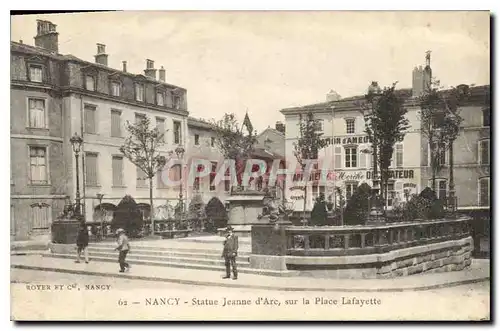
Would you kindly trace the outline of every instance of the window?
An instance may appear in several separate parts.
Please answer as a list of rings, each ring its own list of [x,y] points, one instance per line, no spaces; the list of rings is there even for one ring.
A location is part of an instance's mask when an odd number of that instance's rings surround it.
[[[174,137],[174,143],[177,144],[181,144],[181,122],[177,121],[175,121],[173,122],[174,126],[174,133],[173,131]]]
[[[199,144],[199,136],[200,135],[196,134],[194,136],[194,144],[198,146]]]
[[[231,181],[229,179],[225,179],[227,180],[224,180],[224,188],[226,192],[229,192],[231,189]]]
[[[403,167],[403,145],[401,144],[396,144],[395,148],[396,154],[396,167]]]
[[[46,147],[30,147],[30,176],[31,184],[47,184],[48,182],[47,162]]]
[[[346,119],[346,132],[347,134],[351,134],[355,133],[355,119]]]
[[[357,182],[353,182],[349,183],[346,183],[346,199],[349,200],[350,198],[355,192],[357,188]]]
[[[393,205],[394,199],[396,195],[395,188],[395,183],[393,182],[389,182],[387,185],[387,207],[392,207]]]
[[[435,162],[439,165],[445,165],[446,163],[446,150],[444,144],[441,144],[439,148],[436,151],[436,148],[433,152],[430,148],[429,151],[430,152],[429,154],[431,157],[431,159],[433,154],[434,154],[436,158]],[[434,142],[432,145],[433,146],[437,146]]]
[[[38,99],[30,98],[28,100],[29,106],[28,104],[29,110],[29,128],[46,128],[46,124],[45,99]]]
[[[195,177],[194,179],[193,188],[194,191],[199,191],[200,189],[200,179],[199,177]]]
[[[140,114],[136,113],[135,116],[135,124],[139,124],[140,123],[146,119],[146,116],[144,114]]]
[[[360,146],[359,164],[358,166],[361,168],[366,168],[368,163],[369,166],[368,158],[369,154],[367,151],[367,149],[363,149],[363,146]]]
[[[479,141],[479,164],[484,165],[489,165],[490,163],[490,141],[488,140],[483,140]]]
[[[340,146],[335,146],[334,151],[334,167],[335,169],[339,169],[343,167],[341,165],[342,157],[342,147]]]
[[[113,186],[119,186],[117,187],[123,186],[123,157],[119,156],[113,156],[112,159],[112,176]]]
[[[182,169],[180,164],[176,164],[171,167],[171,174],[173,174],[173,176],[169,176],[169,178],[173,181],[178,181],[182,179],[182,175],[181,171]]]
[[[357,147],[348,147],[346,148],[345,149],[345,166],[346,168],[350,168],[357,167]]]
[[[113,110],[111,110],[111,136],[114,137],[120,137],[122,136],[121,129],[121,111]]]
[[[111,95],[114,96],[120,96],[121,94],[121,84],[122,83],[113,81],[112,83],[111,81]]]
[[[180,105],[181,101],[180,96],[176,95],[172,95],[172,104],[174,109],[180,109]]]
[[[324,131],[324,121],[322,120],[317,120],[317,130],[320,131]]]
[[[483,120],[483,126],[485,127],[489,127],[490,125],[490,109],[488,108],[482,110]]]
[[[86,75],[85,78],[85,89],[90,91],[94,91],[96,90],[95,77],[90,75]]]
[[[165,140],[165,120],[162,118],[158,118],[157,116],[156,121],[156,127],[158,130],[160,135],[163,135],[160,140],[164,142]]]
[[[142,84],[137,83],[136,85],[135,83],[135,93],[136,101],[144,102],[144,85]]]
[[[98,161],[98,154],[94,153],[86,153],[85,156],[85,184],[88,186],[94,186],[94,187],[98,186],[98,167],[97,169]]]
[[[157,105],[162,106],[164,106],[164,93],[162,92],[157,92],[156,97],[157,95],[156,101],[157,99]]]
[[[437,198],[443,201],[445,201],[447,196],[447,181],[444,179],[438,179],[437,181],[436,179],[437,187]]]
[[[29,68],[29,75],[30,81],[35,82],[42,82],[43,80],[43,70],[42,66],[38,65],[30,65]]]
[[[145,173],[141,168],[137,167],[136,168],[136,174],[137,178],[136,185],[138,187],[146,187],[147,185],[146,180],[147,178]]]
[[[85,133],[95,134],[96,132],[96,108],[95,106],[85,105],[84,107],[85,127]]]
[[[217,169],[217,162],[211,162],[212,166],[210,176],[210,183],[209,190],[211,191],[215,191],[216,189],[215,183],[214,183],[216,175]]]
[[[164,169],[159,169],[157,172],[157,188],[163,189],[167,187],[165,182],[164,175]]]
[[[50,228],[51,213],[51,209],[49,205],[44,203],[37,203],[32,205],[31,206],[30,215],[32,222],[32,230],[46,230]]]
[[[490,206],[490,178],[482,178],[480,179],[479,180],[479,206]]]

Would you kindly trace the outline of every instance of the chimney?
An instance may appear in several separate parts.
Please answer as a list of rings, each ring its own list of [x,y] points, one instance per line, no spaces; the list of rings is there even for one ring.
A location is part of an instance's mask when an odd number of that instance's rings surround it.
[[[37,20],[37,35],[34,37],[35,41],[35,46],[40,47],[55,53],[58,53],[58,34],[56,31],[56,25],[49,21]]]
[[[338,101],[342,98],[341,97],[338,93],[333,90],[331,90],[327,93],[326,100],[328,102]]]
[[[380,89],[379,85],[377,81],[372,81],[372,82],[368,88],[368,93],[375,93],[377,94],[381,92],[381,87]]]
[[[19,40],[19,43],[22,44],[23,44],[23,40]]]
[[[156,69],[154,69],[154,61],[149,59],[147,59],[146,62],[146,68],[144,71],[146,77],[156,80]]]
[[[163,66],[161,66],[161,69],[159,71],[159,81],[164,82],[166,81],[166,74],[165,70]]]
[[[123,68],[123,72],[127,72],[127,61],[122,61]]]
[[[275,129],[280,132],[284,134],[285,134],[285,124],[280,121],[277,121],[275,125]]]
[[[412,96],[417,97],[421,96],[427,89],[431,88],[432,76],[432,70],[430,66],[430,51],[426,51],[426,65],[423,69],[421,65],[417,68],[416,66],[413,70],[412,76]]]
[[[430,89],[432,84],[432,70],[430,64],[431,56],[431,51],[427,51],[426,54],[426,65],[423,74],[423,87],[424,91],[426,91]]]
[[[105,49],[106,45],[97,43],[97,53],[95,56],[95,63],[96,63],[107,66],[108,64],[108,54],[106,54]]]

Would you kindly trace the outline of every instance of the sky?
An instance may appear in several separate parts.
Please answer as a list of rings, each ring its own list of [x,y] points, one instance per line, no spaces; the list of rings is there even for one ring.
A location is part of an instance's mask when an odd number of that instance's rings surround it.
[[[116,12],[11,16],[11,40],[33,45],[37,19],[46,19],[56,24],[59,35],[59,53],[73,55],[93,63],[98,43],[105,44],[110,68],[122,69],[122,61],[127,61],[127,71],[143,75],[147,59],[155,60],[155,68],[165,67],[167,82],[186,88],[188,92],[188,110],[191,116],[208,119],[220,119],[224,113],[235,113],[242,122],[247,109],[254,127],[259,131],[269,126],[274,127],[276,121],[284,121],[284,117],[279,111],[284,108],[324,102],[328,91],[333,89],[343,97],[364,94],[372,81],[378,81],[380,86],[388,86],[397,81],[400,88],[410,88],[413,67],[425,64],[425,51],[432,50],[431,65],[435,76],[445,86],[464,84],[484,85],[490,83],[490,20],[488,12],[356,12],[310,11],[304,12],[278,11],[232,12],[130,11]]]

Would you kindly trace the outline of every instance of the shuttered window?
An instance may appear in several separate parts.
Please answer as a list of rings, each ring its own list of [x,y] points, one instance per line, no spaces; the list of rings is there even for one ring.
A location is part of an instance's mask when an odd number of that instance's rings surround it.
[[[160,140],[164,142],[165,140],[165,119],[161,118],[156,118],[156,126],[160,134],[163,135],[162,139]]]
[[[137,182],[136,183],[137,187],[145,187],[147,186],[146,182],[146,175],[144,171],[138,167],[136,167]]]
[[[123,186],[123,157],[119,156],[113,156],[112,159],[112,171],[113,179],[112,177],[113,182],[113,186]]]
[[[396,144],[396,167],[403,167],[403,145],[401,144]]]
[[[48,184],[47,171],[47,157],[46,153],[47,151],[46,147],[30,147],[30,179],[32,184]]]
[[[90,75],[87,75],[86,77],[85,84],[85,88],[90,91],[95,91],[95,77]]]
[[[91,186],[98,186],[98,154],[94,153],[86,153],[85,156],[85,181],[86,185]]]
[[[31,220],[31,230],[47,230],[50,228],[51,218],[51,209],[50,205],[43,203],[37,203],[30,206],[31,208],[30,212]]]
[[[136,84],[135,87],[135,91],[136,101],[140,101],[140,102],[144,101],[144,85],[140,84]]]
[[[30,74],[30,81],[35,82],[42,82],[43,80],[42,72],[43,74],[42,66],[36,65],[31,65],[29,66]]]
[[[121,137],[121,112],[116,110],[112,110],[111,113],[111,136],[114,137]]]
[[[175,121],[173,122],[174,130],[173,132],[174,136],[174,144],[181,144],[181,122],[177,121]]]
[[[84,109],[85,123],[85,131],[86,133],[95,134],[96,132],[96,108],[95,106],[85,105]]]
[[[481,178],[479,181],[479,205],[482,206],[489,206],[490,204],[490,179],[488,178]]]
[[[29,127],[34,128],[46,128],[45,113],[45,99],[38,99],[30,98],[28,100],[29,106],[28,104],[29,110]]]
[[[336,169],[342,168],[341,164],[342,160],[342,148],[341,146],[337,146],[335,148],[334,161],[335,165],[334,163],[335,170]]]
[[[479,160],[481,165],[489,165],[490,163],[490,141],[488,140],[483,140],[479,142]]]

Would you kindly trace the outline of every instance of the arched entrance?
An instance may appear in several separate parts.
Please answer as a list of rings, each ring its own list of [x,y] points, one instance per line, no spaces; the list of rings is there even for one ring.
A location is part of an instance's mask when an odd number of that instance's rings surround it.
[[[216,233],[218,228],[227,227],[228,217],[226,209],[224,205],[217,197],[213,197],[208,203],[205,208],[205,214],[207,219],[205,227],[206,231]]]

